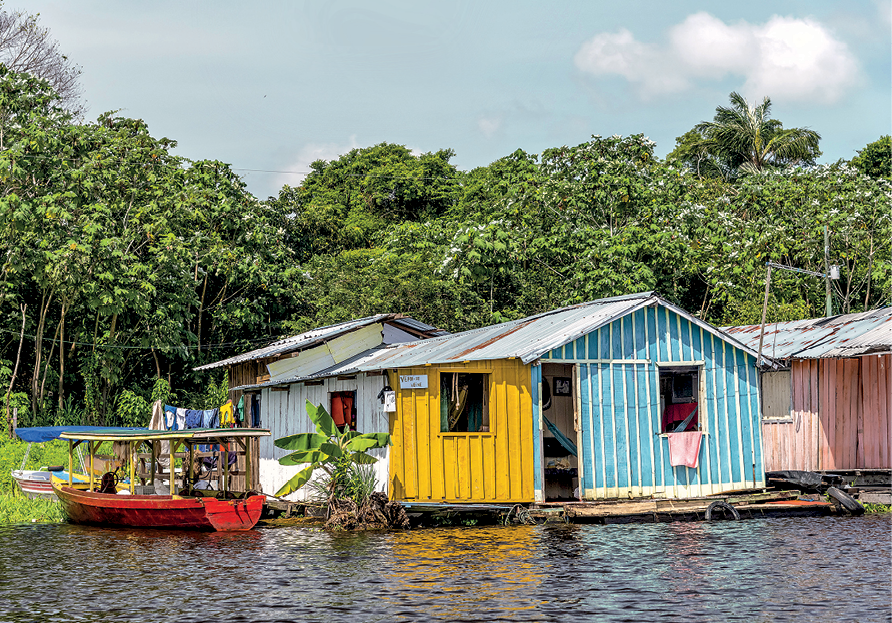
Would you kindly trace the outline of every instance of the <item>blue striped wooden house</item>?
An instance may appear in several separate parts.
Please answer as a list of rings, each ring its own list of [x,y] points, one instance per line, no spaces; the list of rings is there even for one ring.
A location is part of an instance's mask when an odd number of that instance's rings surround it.
[[[553,383],[555,366],[563,366],[561,374],[571,376],[574,430],[578,450],[577,471],[580,497],[587,499],[655,497],[696,497],[730,490],[764,486],[760,430],[760,412],[756,353],[721,331],[651,293],[592,303],[623,302],[626,307],[580,336],[542,355],[538,366],[532,368],[534,393],[541,391],[543,379]],[[661,416],[673,399],[698,403],[697,429],[702,434],[698,468],[670,465],[667,428]],[[535,469],[537,499],[547,498],[549,467],[543,456],[543,467]],[[548,417],[539,395],[533,395],[535,418]],[[544,453],[537,447],[533,453],[539,457]]]

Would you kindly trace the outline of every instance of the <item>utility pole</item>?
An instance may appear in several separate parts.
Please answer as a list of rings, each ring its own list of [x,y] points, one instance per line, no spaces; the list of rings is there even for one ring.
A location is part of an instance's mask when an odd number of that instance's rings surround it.
[[[771,262],[766,262],[767,268],[766,285],[763,306],[757,362],[757,367],[761,365],[762,359],[762,350],[767,311],[768,300],[771,278],[771,274],[772,268],[795,272],[817,277],[825,278],[827,286],[827,316],[831,316],[830,279],[839,279],[839,266],[829,266],[829,252],[828,231],[825,226],[825,258],[827,273],[822,273],[793,267]]]
[[[831,271],[829,255],[830,251],[829,242],[829,230],[827,224],[824,227],[824,249],[825,271],[824,275],[826,290],[826,317],[831,317],[833,314],[832,308],[831,285]]]
[[[772,264],[768,263],[767,268],[767,272],[765,288],[765,295],[763,305],[760,334],[758,350],[757,368],[761,366],[762,360],[762,350],[764,335],[764,329],[767,311],[768,297],[771,279]]]

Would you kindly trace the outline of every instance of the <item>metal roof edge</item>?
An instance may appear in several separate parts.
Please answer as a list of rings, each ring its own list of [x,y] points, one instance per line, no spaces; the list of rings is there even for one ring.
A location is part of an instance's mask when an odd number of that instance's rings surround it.
[[[616,320],[647,306],[655,299],[661,298],[650,291],[645,293],[641,293],[637,295],[627,295],[620,297],[612,297],[591,302],[592,304],[606,302],[615,302],[626,299],[631,300],[645,294],[648,295],[639,304],[635,305],[601,321],[594,323],[583,331],[579,332],[561,343],[546,349],[539,348],[524,355],[520,356],[521,361],[526,365],[540,358],[546,353],[554,349],[572,342],[604,326],[616,321]]]
[[[756,358],[758,364],[759,353],[744,344],[725,331],[695,316],[657,295],[657,297],[665,307],[680,315],[714,335]],[[777,368],[780,364],[774,359],[762,354],[761,356],[763,361],[770,362],[771,367]]]
[[[193,371],[203,371],[225,366],[234,363],[242,363],[267,358],[273,355],[259,355],[255,357],[242,358],[252,353],[264,350],[290,339],[295,339],[296,347],[299,342],[296,338],[311,332],[319,332],[334,328],[342,325],[357,324],[338,335],[345,335],[356,331],[378,321],[384,322],[402,316],[398,313],[384,313],[352,320],[346,321],[312,329],[303,333],[273,341],[263,347],[237,355],[215,362],[192,368]],[[330,335],[307,343],[300,346],[300,351],[313,347],[330,338]],[[292,351],[285,350],[277,354],[287,353]],[[283,347],[288,345],[283,343]]]

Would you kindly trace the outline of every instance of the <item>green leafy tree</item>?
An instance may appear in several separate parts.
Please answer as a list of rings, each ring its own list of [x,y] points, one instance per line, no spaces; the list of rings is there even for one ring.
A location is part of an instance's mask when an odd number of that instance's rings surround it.
[[[298,188],[285,187],[272,203],[292,212],[295,217],[297,234],[293,240],[298,259],[302,261],[316,254],[338,252],[342,250],[376,246],[379,234],[389,225],[407,221],[423,221],[446,213],[458,199],[460,175],[449,161],[455,154],[449,149],[416,156],[404,146],[384,143],[372,147],[352,150],[332,162],[318,161],[311,164],[312,171]]]
[[[889,135],[884,135],[877,140],[868,144],[865,148],[857,151],[858,155],[852,159],[852,165],[864,174],[874,178],[879,178],[892,179],[892,137]]]
[[[387,447],[390,443],[390,436],[386,433],[361,433],[339,428],[322,405],[316,406],[307,400],[306,407],[307,415],[316,427],[316,433],[302,433],[274,440],[277,447],[292,451],[292,453],[279,459],[279,464],[288,466],[308,464],[276,492],[277,497],[287,495],[299,489],[309,482],[316,470],[321,469],[327,474],[330,485],[328,501],[329,505],[345,489],[349,486],[353,466],[371,465],[377,462],[376,458],[368,454],[368,450]]]
[[[670,162],[682,163],[703,176],[712,176],[720,173],[726,179],[732,179],[742,172],[760,172],[772,167],[802,164],[813,164],[821,154],[819,147],[820,134],[807,128],[796,128],[784,129],[781,121],[771,118],[771,100],[766,96],[759,105],[752,105],[740,94],[733,91],[730,95],[730,106],[718,106],[713,121],[705,121],[696,125],[694,129],[678,139],[676,149],[667,157]]]

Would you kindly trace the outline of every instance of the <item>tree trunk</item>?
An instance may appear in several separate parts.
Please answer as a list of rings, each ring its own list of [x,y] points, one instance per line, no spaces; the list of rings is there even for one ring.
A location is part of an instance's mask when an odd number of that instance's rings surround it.
[[[154,347],[152,347],[152,354],[154,359],[156,370],[156,378],[159,379],[161,378],[161,374],[160,365],[157,353]]]
[[[18,350],[15,364],[6,396],[6,421],[10,426],[11,424],[9,417],[10,405],[10,398],[13,386],[16,378],[20,360],[24,333],[26,322],[26,316],[27,304],[21,305],[22,321],[22,327],[20,333],[20,337]],[[10,437],[12,437],[12,432],[10,429]]]
[[[38,385],[40,377],[40,370],[42,359],[42,342],[47,312],[53,297],[53,293],[49,291],[49,294],[45,293],[42,297],[38,325],[35,337],[35,362],[31,385],[32,414],[36,419],[38,406]]]
[[[198,313],[197,326],[198,352],[199,358],[201,351],[202,329],[202,318],[204,310],[207,282],[208,284],[208,276],[206,273],[204,280]]]
[[[47,357],[42,377],[39,393],[40,403],[43,404],[45,393],[45,386],[46,380],[50,366],[52,355],[55,348],[56,342],[59,337],[59,332],[61,327],[61,323],[57,327],[54,336],[50,352]],[[60,345],[60,351],[61,349],[61,343]]]
[[[65,360],[64,345],[65,347],[64,337],[65,315],[67,310],[65,304],[63,303],[60,321],[60,332],[59,355],[60,359],[59,366],[58,399],[58,404],[60,413],[64,406],[64,364]]]
[[[108,404],[111,387],[111,380],[107,376],[102,384],[102,390],[100,406],[100,413],[103,425],[107,424],[106,418],[108,411]],[[116,312],[112,317],[111,326],[109,332],[109,346],[114,340],[118,315]],[[101,380],[103,377],[102,370],[106,365],[106,359],[103,357],[99,375]]]

